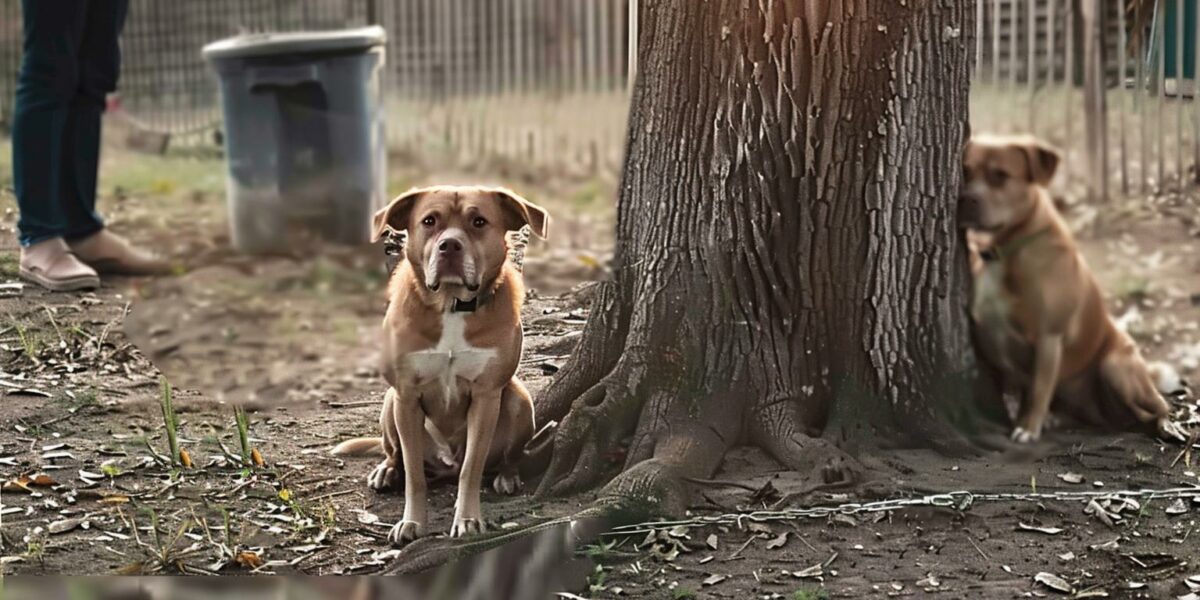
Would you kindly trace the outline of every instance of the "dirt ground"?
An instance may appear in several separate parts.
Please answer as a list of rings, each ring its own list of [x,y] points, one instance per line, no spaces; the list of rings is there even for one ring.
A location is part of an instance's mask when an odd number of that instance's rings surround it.
[[[6,574],[230,572],[329,574],[374,572],[407,558],[386,545],[386,531],[403,511],[400,495],[369,492],[363,482],[372,460],[336,460],[325,451],[340,439],[374,432],[384,387],[377,368],[384,268],[381,248],[339,249],[311,243],[290,256],[249,260],[228,249],[218,160],[109,156],[102,205],[114,229],[170,255],[181,264],[177,276],[156,281],[115,280],[94,293],[51,294],[16,283],[15,209],[10,192],[0,192],[0,476],[0,566]],[[1187,498],[1098,499],[1095,507],[1080,499],[990,500],[980,496],[969,506],[922,506],[816,517],[764,512],[764,519],[609,536],[580,552],[598,564],[586,582],[570,592],[586,598],[646,598],[1071,597],[1174,598],[1200,591],[1200,495]],[[1193,196],[1166,196],[1069,207],[1086,254],[1110,296],[1110,304],[1152,359],[1172,362],[1184,378],[1200,382],[1200,210]],[[415,167],[394,173],[392,189],[435,180],[502,181],[549,207],[556,217],[551,242],[531,245],[525,269],[534,293],[525,308],[526,347],[520,373],[536,396],[568,357],[587,318],[588,281],[602,277],[609,252],[614,182],[602,179],[561,180],[500,165],[447,172]],[[1037,446],[954,460],[922,451],[895,449],[884,459],[903,475],[897,486],[917,497],[938,492],[1043,494],[1165,489],[1200,485],[1200,453],[1140,435],[1107,436],[1056,430]],[[711,482],[697,483],[689,519],[772,508],[782,496],[799,490],[800,480],[754,450],[733,452]],[[543,500],[524,494],[507,498],[484,494],[485,513],[498,529],[570,513],[589,498]],[[173,381],[179,443],[192,457],[190,469],[168,465],[159,368]],[[432,532],[447,531],[455,486],[445,483],[431,488]],[[249,406],[248,444],[263,457],[262,467],[244,466],[232,402]],[[778,509],[859,501],[835,492],[809,494]],[[1188,419],[1196,401],[1185,394],[1176,399]]]

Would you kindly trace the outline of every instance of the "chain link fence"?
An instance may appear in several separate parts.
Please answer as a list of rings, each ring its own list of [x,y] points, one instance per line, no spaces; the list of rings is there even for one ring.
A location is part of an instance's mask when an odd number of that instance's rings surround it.
[[[492,155],[574,168],[616,170],[619,166],[627,111],[632,0],[177,0],[132,0],[122,41],[123,65],[117,100],[120,114],[138,128],[169,136],[171,146],[219,145],[221,125],[217,82],[199,54],[203,45],[238,33],[327,30],[380,24],[389,32],[386,73],[389,143],[395,151],[438,152],[462,158]],[[0,0],[0,129],[10,121],[21,52],[21,0]]]

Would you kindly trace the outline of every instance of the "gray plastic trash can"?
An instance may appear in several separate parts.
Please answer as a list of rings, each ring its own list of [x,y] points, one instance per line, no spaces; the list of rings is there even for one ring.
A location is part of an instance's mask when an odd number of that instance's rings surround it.
[[[203,55],[218,74],[223,106],[231,231],[234,248],[244,252],[265,253],[287,251],[291,232],[300,227],[316,231],[328,240],[349,245],[370,242],[370,215],[384,204],[386,187],[386,153],[380,79],[384,57],[385,31],[377,26],[342,31],[243,35],[205,45]]]

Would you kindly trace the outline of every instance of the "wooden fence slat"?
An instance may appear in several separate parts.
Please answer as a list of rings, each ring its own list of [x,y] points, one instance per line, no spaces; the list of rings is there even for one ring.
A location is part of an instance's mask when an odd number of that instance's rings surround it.
[[[1065,20],[1064,55],[1065,59],[1064,72],[1064,86],[1063,91],[1064,95],[1066,140],[1074,140],[1074,108],[1076,79],[1075,68],[1075,29],[1074,25],[1076,16],[1074,8],[1074,0],[1066,0],[1064,15]],[[1068,158],[1072,155],[1072,148],[1068,145],[1064,150]]]
[[[1200,180],[1200,39],[1194,45],[1192,88],[1191,105],[1193,109],[1193,137],[1192,141],[1193,151],[1193,179],[1189,184]],[[1200,29],[1200,0],[1191,0],[1196,2],[1193,29],[1195,35],[1196,29]]]
[[[1001,4],[1002,0],[994,0],[992,4],[992,54],[991,58],[992,64],[992,74],[991,81],[994,86],[1000,84],[1000,47],[1002,35],[1001,34]]]
[[[1057,65],[1056,60],[1057,51],[1056,44],[1056,32],[1058,27],[1056,17],[1056,6],[1060,0],[1047,0],[1047,63],[1048,67],[1047,78],[1048,89],[1052,88],[1056,78],[1056,69]]]

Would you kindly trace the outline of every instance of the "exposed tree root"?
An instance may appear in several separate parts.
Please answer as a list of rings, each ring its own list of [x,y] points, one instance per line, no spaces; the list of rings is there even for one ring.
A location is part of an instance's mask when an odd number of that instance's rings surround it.
[[[538,490],[539,494],[561,495],[599,484],[603,476],[622,462],[617,450],[636,424],[636,419],[641,407],[636,397],[607,377],[577,398],[573,406],[555,432],[552,458]]]
[[[550,421],[562,421],[580,397],[589,391],[615,367],[623,352],[628,324],[628,316],[619,301],[617,286],[611,281],[597,283],[597,290],[591,305],[591,312],[582,336],[583,343],[577,347],[568,363],[536,400],[536,414],[539,421],[539,426]]]

